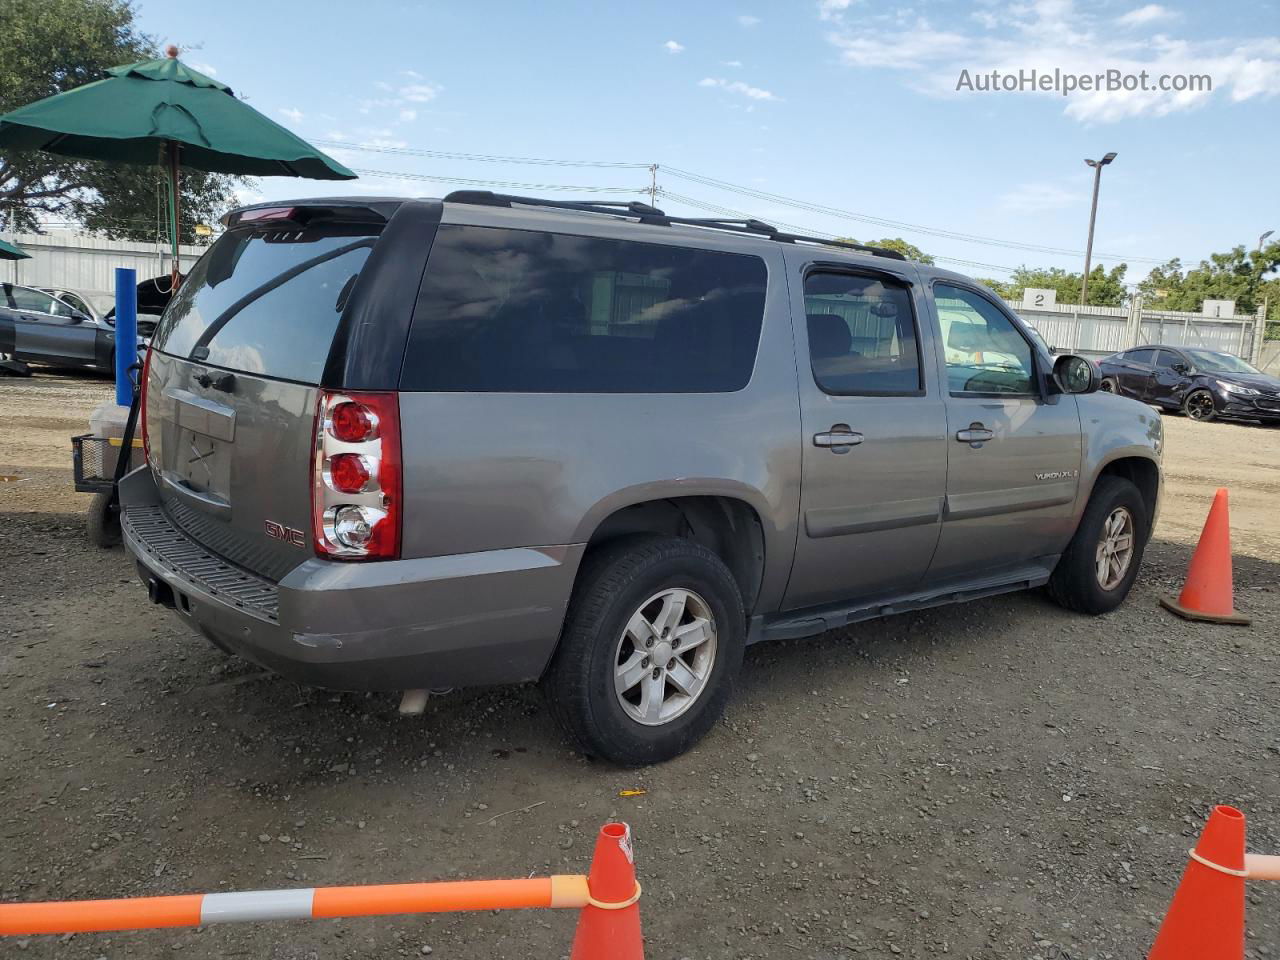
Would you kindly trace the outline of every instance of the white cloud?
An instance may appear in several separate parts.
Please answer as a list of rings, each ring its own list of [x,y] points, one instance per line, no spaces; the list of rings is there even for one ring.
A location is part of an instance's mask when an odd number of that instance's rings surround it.
[[[417,112],[415,109],[407,108],[402,108],[399,113],[399,118],[401,122],[411,122],[417,119]]]
[[[277,111],[294,125],[298,124],[303,120],[304,116],[303,112],[295,108],[281,108]]]
[[[1053,184],[1043,183],[1026,183],[1018,186],[999,197],[998,204],[1002,209],[1012,213],[1029,215],[1068,207],[1082,202],[1080,195]]]
[[[193,69],[210,77],[216,77],[218,71],[212,65],[201,62],[193,62],[191,65]]]
[[[759,17],[747,14],[748,15],[741,15],[736,18],[739,25],[745,28],[750,28],[757,25],[762,21]]]
[[[1221,94],[1233,101],[1280,95],[1280,36],[1264,36],[1246,40],[1207,37],[1185,40],[1139,29],[1169,18],[1166,8],[1151,3],[1119,18],[1131,29],[1119,32],[1104,0],[1033,0],[1004,7],[988,6],[968,22],[949,20],[946,26],[936,26],[920,14],[899,11],[870,30],[864,21],[845,23],[839,12],[850,5],[842,0],[823,0],[818,13],[834,23],[828,37],[846,64],[859,68],[895,70],[911,88],[938,97],[1013,97],[1018,93],[956,92],[962,69],[974,78],[995,71],[1007,75],[1034,70],[1042,76],[1056,71],[1093,78],[1114,71],[1116,76],[1147,74],[1149,89],[1103,89],[1074,92],[1065,98],[1056,90],[1024,90],[1023,95],[1061,99],[1065,114],[1083,122],[1110,122],[1141,115],[1159,116],[1200,106]],[[1162,77],[1184,78],[1190,75],[1208,75],[1212,89],[1157,90]]]
[[[741,68],[743,65],[742,61],[736,60],[730,60],[728,61],[722,61],[722,65],[727,67],[734,68]]]
[[[853,0],[818,0],[819,17],[823,20],[834,20],[839,19],[841,14],[850,6]]]
[[[1138,26],[1161,20],[1170,18],[1175,16],[1174,12],[1160,5],[1152,3],[1135,9],[1123,15],[1117,19],[1118,23],[1125,26]]]
[[[401,75],[412,80],[423,80],[423,75],[412,69],[405,69],[400,71]]]
[[[741,81],[729,81],[723,78],[706,77],[699,82],[698,86],[717,88],[747,97],[753,100],[777,102],[781,99],[766,89],[752,86]]]
[[[668,40],[662,46],[671,54],[678,54],[684,51],[686,47],[674,40]]]
[[[420,103],[429,102],[437,97],[443,88],[437,84],[425,83],[412,83],[399,88],[399,95],[403,100]]]

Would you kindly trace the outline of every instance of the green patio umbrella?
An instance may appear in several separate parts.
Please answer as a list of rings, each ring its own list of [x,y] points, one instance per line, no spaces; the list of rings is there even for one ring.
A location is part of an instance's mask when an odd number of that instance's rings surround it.
[[[177,48],[170,46],[165,58],[110,68],[108,77],[30,104],[0,116],[0,148],[39,150],[70,157],[149,165],[163,158],[169,177],[169,217],[175,283],[178,270],[178,187],[181,166],[210,172],[254,176],[286,176],[332,180],[356,179],[354,173],[236,97],[229,87],[184,65],[177,57]]]
[[[31,255],[27,253],[15,245],[0,240],[0,259],[11,260],[28,259]]]

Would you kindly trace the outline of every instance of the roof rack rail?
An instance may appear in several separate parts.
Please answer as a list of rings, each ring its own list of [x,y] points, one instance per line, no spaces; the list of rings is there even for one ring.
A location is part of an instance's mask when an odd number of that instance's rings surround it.
[[[779,242],[812,244],[853,250],[887,258],[905,261],[908,257],[895,250],[840,240],[782,232],[772,225],[756,219],[695,218],[670,215],[651,205],[634,201],[563,201],[474,190],[453,191],[444,197],[445,202],[507,207],[517,204],[588,212],[637,217],[640,223],[659,225],[681,224],[753,235]]]

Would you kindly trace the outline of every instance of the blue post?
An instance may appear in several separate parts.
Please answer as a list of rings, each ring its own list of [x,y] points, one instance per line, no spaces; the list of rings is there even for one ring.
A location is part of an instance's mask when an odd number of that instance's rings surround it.
[[[116,307],[115,314],[115,367],[116,401],[118,405],[128,406],[132,403],[134,391],[134,381],[129,369],[137,360],[136,348],[137,338],[137,283],[135,270],[128,268],[115,268]]]

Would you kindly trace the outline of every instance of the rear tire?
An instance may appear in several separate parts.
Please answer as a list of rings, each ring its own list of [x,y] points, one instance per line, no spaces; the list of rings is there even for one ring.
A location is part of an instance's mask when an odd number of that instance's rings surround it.
[[[639,537],[612,542],[586,556],[571,600],[559,645],[542,684],[552,710],[563,728],[584,752],[626,767],[666,761],[684,752],[706,734],[723,712],[742,660],[745,641],[745,615],[738,585],[718,555],[688,540]]]
[[[1071,542],[1061,557],[1048,583],[1048,593],[1059,605],[1074,611],[1096,615],[1113,611],[1126,598],[1138,573],[1148,537],[1149,515],[1138,488],[1131,481],[1115,476],[1101,476],[1098,481]],[[1113,547],[1125,538],[1125,523],[1129,540],[1122,557]]]
[[[89,541],[100,548],[109,549],[121,546],[122,540],[118,502],[113,495],[114,491],[104,491],[94,495],[87,518],[87,533]]]
[[[1119,394],[1118,384],[1115,378],[1110,377],[1106,377],[1101,380],[1099,387],[1099,391]]]

